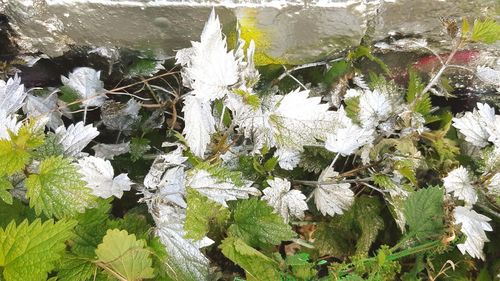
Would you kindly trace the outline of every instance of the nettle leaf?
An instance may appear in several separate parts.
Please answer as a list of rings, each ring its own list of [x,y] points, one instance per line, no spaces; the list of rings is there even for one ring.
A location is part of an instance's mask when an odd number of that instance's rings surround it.
[[[3,276],[6,281],[26,281],[24,280],[41,281],[46,280],[49,272],[55,268],[56,261],[59,260],[65,248],[64,241],[71,237],[71,229],[76,225],[76,221],[66,221],[62,220],[55,223],[51,220],[46,221],[42,224],[40,219],[38,219],[29,225],[27,220],[18,225],[13,221],[4,229],[0,229],[0,265],[3,269]]]
[[[96,198],[91,194],[91,190],[87,188],[76,168],[69,160],[61,157],[50,157],[40,162],[38,174],[31,174],[27,179],[25,184],[27,188],[27,195],[30,200],[30,206],[34,208],[37,214],[43,213],[49,217],[54,216],[58,218],[73,216],[84,211],[84,209],[93,205]]]
[[[185,237],[195,240],[200,240],[208,233],[210,226],[214,224],[219,225],[223,224],[229,219],[230,211],[226,208],[202,195],[194,189],[188,189],[186,198],[187,202],[186,219],[184,226],[186,233]]]
[[[126,104],[109,100],[103,103],[101,110],[101,119],[103,123],[107,128],[111,130],[115,130],[129,134],[132,130],[134,126],[139,122],[140,118],[139,113],[141,106],[135,99],[130,99]]]
[[[87,259],[70,254],[65,254],[63,258],[58,267],[57,280],[62,281],[86,281],[90,279],[97,270],[97,266],[88,259]]]
[[[56,156],[63,155],[64,151],[64,149],[63,145],[59,143],[59,138],[56,134],[49,132],[51,133],[46,134],[45,140],[43,144],[35,149],[32,154],[35,159],[43,159],[52,156]]]
[[[228,229],[229,234],[240,238],[251,246],[258,247],[269,245],[277,245],[284,241],[289,240],[296,236],[289,225],[285,224],[282,217],[280,215],[273,212],[273,208],[268,205],[265,201],[261,201],[256,198],[242,201],[238,203],[233,214],[234,223]]]
[[[61,80],[64,85],[72,89],[79,97],[82,101],[82,106],[101,106],[107,97],[103,94],[107,91],[104,88],[104,83],[100,79],[100,72],[88,67],[79,67],[74,69],[72,73],[69,73],[68,77],[61,76]]]
[[[11,183],[8,179],[8,178],[4,176],[0,176],[0,200],[1,200],[10,205],[12,205],[13,201],[13,200],[12,196],[8,190],[12,189],[13,187]]]
[[[108,230],[101,243],[95,251],[98,258],[98,262],[101,267],[115,275],[119,276],[124,279],[131,281],[154,277],[154,271],[152,267],[152,260],[149,252],[146,248],[146,242],[143,240],[137,240],[134,234],[129,235],[127,231],[123,230],[114,229],[112,230]]]
[[[384,227],[384,222],[380,214],[382,207],[383,207],[379,200],[375,198],[364,196],[357,198],[354,211],[357,223],[361,232],[361,234],[357,240],[356,249],[356,254],[367,254],[372,244],[375,240],[378,234]]]
[[[5,227],[9,224],[13,222],[20,224],[23,220],[28,219],[29,221],[33,221],[36,219],[36,215],[34,211],[21,201],[19,199],[13,198],[12,204],[8,204],[0,200],[0,227]]]
[[[97,129],[90,124],[85,126],[84,122],[77,122],[79,123],[69,125],[66,129],[64,126],[57,128],[55,132],[58,138],[58,142],[63,146],[64,154],[66,156],[70,156],[74,157],[80,154],[80,153],[99,133]]]
[[[219,247],[225,256],[245,270],[247,280],[249,281],[253,280],[258,281],[277,280],[281,280],[278,265],[278,263],[250,246],[240,239],[235,237],[227,237]]]
[[[150,140],[146,138],[132,138],[130,145],[130,149],[131,159],[134,162],[142,158],[144,154],[150,150],[151,148],[150,144]]]
[[[406,222],[408,226],[408,235],[414,237],[419,240],[426,240],[432,237],[438,236],[442,233],[443,227],[443,218],[444,214],[442,205],[443,199],[443,190],[438,187],[429,187],[415,192],[409,195],[408,199],[404,203],[404,207],[403,212],[406,218]]]
[[[17,112],[22,106],[24,100],[26,96],[26,92],[24,90],[24,85],[20,84],[21,78],[16,75],[15,74],[14,78],[9,78],[6,82],[0,79],[0,107],[5,113],[10,114]]]

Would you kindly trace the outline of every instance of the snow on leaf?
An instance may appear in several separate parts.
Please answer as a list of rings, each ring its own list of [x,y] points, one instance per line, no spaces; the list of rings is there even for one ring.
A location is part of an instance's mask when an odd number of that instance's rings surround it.
[[[211,15],[206,23],[200,38],[200,42],[192,42],[192,48],[182,50],[176,57],[178,62],[185,67],[182,69],[184,85],[194,90],[191,93],[204,102],[212,101],[223,96],[227,93],[227,87],[236,83],[238,79],[238,65],[233,52],[228,52],[225,39],[223,36],[218,16],[212,11]]]
[[[321,174],[318,180],[318,186],[313,192],[316,206],[323,215],[328,215],[333,216],[336,214],[341,214],[353,204],[354,200],[354,193],[350,189],[350,183],[334,183],[332,179],[340,174],[332,169],[334,168],[326,168]]]
[[[0,80],[0,110],[6,111],[4,113],[11,114],[17,112],[23,105],[24,100],[26,96],[24,89],[24,85],[20,84],[21,79],[17,75],[13,78],[9,78],[7,82]]]
[[[460,166],[449,173],[448,176],[443,179],[443,184],[445,188],[447,193],[453,193],[453,196],[461,200],[465,201],[466,205],[471,205],[475,204],[478,198],[470,179],[468,171],[464,167]]]
[[[206,196],[210,199],[228,208],[226,201],[249,198],[249,195],[260,195],[260,191],[252,186],[252,182],[246,182],[245,186],[237,187],[234,183],[226,181],[219,181],[208,172],[205,170],[197,170],[194,174],[188,177],[186,184],[186,186],[195,189],[202,194]]]
[[[56,129],[55,133],[59,139],[59,143],[63,146],[64,150],[64,155],[73,157],[78,156],[83,149],[99,134],[98,130],[91,125],[85,126],[83,122],[77,122],[79,123],[69,125],[68,128],[61,126]]]
[[[476,70],[476,75],[485,83],[496,86],[496,87],[500,87],[500,70],[489,68],[491,67],[483,66],[478,66]]]
[[[453,118],[453,126],[459,130],[465,137],[465,140],[479,147],[484,147],[488,144],[488,140],[492,131],[488,132],[489,128],[495,123],[495,113],[493,108],[486,104],[477,103],[477,109],[474,109],[473,112],[466,112],[463,117],[457,118]]]
[[[121,174],[114,178],[114,171],[110,162],[101,158],[90,156],[81,159],[78,161],[79,171],[83,176],[83,180],[87,182],[87,186],[92,189],[93,194],[102,198],[107,198],[114,196],[118,198],[122,197],[124,191],[128,191],[131,189],[132,181],[128,178],[127,174]]]
[[[488,189],[488,193],[494,196],[500,196],[500,173],[496,173],[490,180],[490,181],[487,187]]]
[[[305,202],[306,197],[301,191],[297,190],[290,190],[291,184],[286,179],[277,178],[267,181],[270,186],[263,190],[264,195],[260,199],[267,201],[270,206],[274,208],[275,212],[279,213],[283,217],[286,223],[291,217],[295,217],[300,219],[304,219],[304,213],[308,208],[306,201]]]
[[[26,102],[23,107],[23,111],[30,117],[48,117],[49,119],[47,123],[48,127],[54,130],[63,125],[64,125],[61,118],[62,114],[58,109],[57,101],[58,103],[58,98],[56,94],[41,96],[36,96],[28,94],[26,98]]]
[[[129,152],[130,150],[130,142],[124,142],[126,143],[112,144],[98,144],[93,146],[92,148],[95,152],[95,156],[98,157],[106,159],[113,160],[114,156],[116,156],[124,154]]]
[[[488,223],[491,219],[466,207],[457,206],[454,211],[455,225],[461,225],[461,232],[466,235],[467,238],[464,243],[458,244],[457,247],[463,254],[468,253],[471,257],[476,258],[485,259],[483,251],[484,243],[489,241],[486,235],[485,231],[491,231],[493,230],[490,224]]]
[[[374,131],[373,129],[362,128],[355,124],[351,123],[348,127],[340,128],[336,129],[334,133],[328,135],[327,139],[325,142],[325,148],[333,152],[339,153],[344,156],[350,155],[354,153],[361,147],[368,144],[371,144],[374,139],[373,135]]]
[[[360,96],[359,105],[360,110],[359,113],[359,118],[362,125],[366,128],[373,128],[377,126],[379,122],[384,120],[388,118],[392,107],[390,102],[386,96],[382,93],[376,90],[374,91],[365,90]]]
[[[82,100],[82,107],[91,106],[101,106],[107,97],[104,95],[105,91],[103,82],[100,79],[100,72],[88,67],[79,67],[75,69],[74,68],[73,72],[69,73],[68,77],[61,76],[61,80],[64,85],[70,88],[77,93],[77,94]]]
[[[194,96],[187,96],[184,101],[184,106],[182,110],[184,113],[185,126],[183,133],[191,150],[196,156],[203,157],[207,147],[211,139],[211,134],[215,132],[215,121],[212,114],[210,104],[201,100]]]

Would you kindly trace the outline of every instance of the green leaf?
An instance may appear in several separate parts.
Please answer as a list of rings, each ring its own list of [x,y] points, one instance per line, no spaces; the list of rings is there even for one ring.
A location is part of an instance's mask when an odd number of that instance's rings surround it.
[[[56,156],[63,155],[64,150],[63,146],[59,143],[59,139],[57,135],[53,133],[48,133],[43,144],[37,148],[33,151],[33,156],[37,159],[44,159],[51,156]]]
[[[88,207],[92,206],[97,198],[90,193],[90,189],[86,187],[85,182],[80,179],[81,177],[77,171],[75,166],[71,164],[70,160],[54,156],[48,158],[40,163],[38,174],[32,174],[26,179],[27,196],[30,200],[30,206],[34,208],[37,214],[43,213],[49,217],[54,216],[58,218],[73,216],[84,211]]]
[[[416,97],[417,97],[419,93],[421,93],[425,86],[421,81],[420,77],[418,76],[414,70],[410,70],[409,73],[409,80],[406,95],[406,101],[409,103],[413,102]]]
[[[265,201],[258,200],[257,197],[239,202],[233,214],[234,224],[230,226],[228,230],[230,235],[239,237],[252,247],[259,247],[269,245],[275,245],[279,244],[283,241],[288,240],[296,236],[289,225],[285,224],[281,216],[273,212],[273,208],[268,205]]]
[[[278,270],[278,263],[263,254],[245,243],[243,240],[235,237],[227,237],[219,247],[224,255],[225,256],[245,270],[247,279],[249,281],[253,280],[258,281],[281,280]]]
[[[325,75],[324,80],[325,85],[330,85],[337,80],[342,76],[346,74],[350,69],[351,64],[347,61],[345,60],[341,60],[333,63],[332,64],[330,68]]]
[[[122,230],[126,230],[129,234],[134,234],[140,239],[146,239],[150,233],[151,226],[148,222],[145,214],[139,212],[135,209],[131,209],[125,214],[123,218],[108,221],[108,228],[116,228]]]
[[[291,267],[293,275],[301,280],[309,280],[315,276],[316,276],[317,272],[314,268],[314,264],[309,262],[309,254],[305,253],[300,253],[293,255],[286,257],[286,264]]]
[[[8,190],[12,189],[13,187],[11,183],[8,179],[8,178],[4,176],[0,176],[0,200],[1,200],[10,205],[12,205],[13,201],[13,197],[12,196]]]
[[[154,271],[152,267],[152,260],[149,252],[146,248],[146,242],[143,240],[136,240],[136,236],[132,234],[130,235],[125,230],[112,229],[114,230],[108,230],[101,243],[95,251],[98,258],[98,264],[112,274],[117,275],[126,280],[131,281],[154,277]]]
[[[500,39],[500,24],[495,21],[496,20],[490,19],[486,19],[484,20],[475,20],[471,36],[471,40],[477,42],[481,42],[489,44],[494,43]]]
[[[130,143],[130,149],[131,159],[134,163],[135,162],[143,157],[144,154],[150,150],[150,140],[145,138],[132,138],[131,142]]]
[[[432,104],[431,99],[429,93],[424,93],[420,98],[415,104],[414,111],[419,113],[423,115],[421,116],[427,117],[430,113],[432,108]]]
[[[33,221],[36,217],[35,212],[21,201],[13,197],[13,204],[8,204],[0,200],[0,227],[5,227],[13,221],[19,224],[26,219],[29,221]]]
[[[64,241],[71,237],[71,229],[76,225],[76,221],[66,221],[62,220],[55,223],[50,219],[42,224],[40,219],[38,219],[29,225],[27,220],[17,226],[15,222],[10,223],[5,229],[0,229],[0,265],[3,269],[3,276],[6,281],[23,281],[27,280],[34,281],[42,281],[47,279],[48,273],[55,268],[56,261],[59,260],[65,248]]]
[[[22,171],[29,161],[30,155],[28,151],[23,147],[18,147],[15,143],[8,140],[2,139],[0,142],[0,175],[4,174],[9,176],[15,173]]]
[[[444,213],[442,204],[443,200],[443,190],[438,187],[429,187],[424,189],[421,189],[411,194],[404,203],[403,208],[403,212],[405,216],[408,227],[408,234],[410,237],[414,237],[419,240],[426,240],[432,237],[438,236],[442,233],[443,227],[443,217]]]
[[[211,226],[224,224],[228,219],[230,215],[230,211],[219,204],[209,199],[190,187],[187,191],[186,201],[187,200],[186,220],[184,226],[186,232],[185,237],[196,241],[202,239],[208,232]]]
[[[97,269],[97,267],[92,261],[92,260],[80,257],[70,254],[66,254],[63,258],[58,268],[58,272],[57,276],[59,281],[84,281],[89,280]]]
[[[300,161],[298,165],[306,171],[311,172],[318,174],[326,167],[330,164],[335,155],[334,153],[327,150],[323,147],[309,147],[305,146],[303,154],[302,152],[300,156]]]
[[[129,77],[146,76],[152,75],[156,73],[160,70],[158,67],[158,61],[152,59],[146,58],[139,58],[130,66],[127,72],[127,76]]]
[[[359,119],[358,116],[360,109],[359,105],[360,99],[360,98],[358,95],[357,97],[353,97],[348,99],[345,99],[344,101],[346,105],[345,110],[347,116],[356,123],[359,123]]]

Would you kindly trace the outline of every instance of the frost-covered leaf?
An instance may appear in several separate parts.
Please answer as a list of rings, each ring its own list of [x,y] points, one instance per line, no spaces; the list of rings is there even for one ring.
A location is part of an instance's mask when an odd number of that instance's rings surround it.
[[[372,129],[362,128],[355,124],[351,123],[351,124],[345,127],[336,129],[334,133],[328,135],[327,139],[325,142],[325,148],[333,152],[339,153],[344,156],[350,155],[356,152],[359,148],[363,146],[371,143],[374,139],[374,130]]]
[[[318,180],[318,187],[313,191],[315,204],[318,210],[324,215],[334,216],[336,214],[343,214],[345,210],[349,208],[354,201],[354,194],[350,188],[350,183],[336,183],[334,178],[340,174],[332,169],[334,168],[328,168],[323,171]]]
[[[58,108],[58,97],[56,94],[52,94],[40,96],[36,96],[28,94],[26,98],[26,102],[23,107],[23,111],[30,117],[38,118],[41,117],[48,117],[49,119],[47,123],[48,127],[54,130],[59,127],[64,125],[61,117],[62,115]]]
[[[36,281],[42,281],[47,279],[49,272],[55,268],[57,262],[60,258],[66,248],[65,241],[72,236],[71,229],[76,225],[76,221],[66,221],[62,220],[55,223],[50,219],[41,224],[41,219],[37,219],[30,224],[25,220],[17,226],[15,222],[11,222],[5,229],[0,229],[0,267],[2,267],[3,278],[7,281],[23,281],[27,280]]]
[[[184,66],[182,71],[183,83],[186,86],[194,90],[190,93],[199,99],[201,103],[206,103],[222,97],[228,92],[227,87],[235,84],[238,80],[238,65],[233,52],[228,52],[225,39],[222,34],[221,26],[219,20],[214,11],[212,11],[211,15],[206,23],[200,38],[200,42],[192,42],[192,47],[181,51],[177,53],[176,58],[177,62]]]
[[[192,152],[199,157],[203,157],[207,147],[211,139],[211,134],[215,132],[215,122],[210,104],[210,103],[203,101],[195,96],[187,96],[184,100],[184,106],[182,110],[184,113],[185,126],[183,133]]]
[[[500,196],[500,173],[496,173],[490,180],[488,186],[487,185],[488,191],[487,189],[488,193],[494,196]]]
[[[115,156],[121,155],[129,152],[130,150],[130,142],[124,142],[126,143],[112,144],[103,144],[101,143],[93,146],[92,148],[95,152],[95,156],[98,157],[106,159],[113,160]]]
[[[267,201],[270,206],[273,207],[274,211],[280,214],[284,219],[287,223],[291,217],[295,217],[300,219],[304,219],[304,211],[309,210],[306,201],[305,202],[306,197],[301,191],[297,190],[290,190],[291,183],[285,179],[275,178],[275,179],[266,181],[271,186],[263,190],[264,194],[261,199]]]
[[[58,218],[73,216],[84,211],[88,207],[92,206],[95,201],[95,197],[91,195],[91,190],[85,186],[85,182],[81,180],[81,177],[75,166],[72,165],[69,160],[61,157],[49,157],[40,163],[38,174],[31,174],[27,179],[25,183],[27,190],[27,196],[30,200],[30,206],[34,208],[38,215],[43,212],[48,217],[54,216]]]
[[[285,149],[278,149],[275,154],[277,157],[281,168],[287,170],[292,170],[299,164],[300,160],[300,153],[296,151]]]
[[[366,90],[360,95],[359,104],[359,119],[363,127],[368,128],[373,128],[377,126],[379,122],[384,120],[388,118],[392,110],[392,106],[388,98],[382,93],[377,90],[373,91]]]
[[[69,73],[68,77],[61,76],[61,80],[64,85],[72,89],[82,100],[82,106],[101,106],[107,97],[103,94],[107,91],[104,88],[104,83],[100,79],[100,72],[88,67],[78,67],[73,70],[73,72]]]
[[[251,199],[238,202],[233,214],[234,222],[228,229],[229,234],[240,238],[252,247],[259,247],[269,245],[277,245],[296,236],[289,225],[285,224],[281,216],[273,212],[273,209],[266,202],[258,200],[257,198],[251,198]]]
[[[161,242],[165,247],[168,256],[166,263],[167,266],[179,280],[194,281],[207,280],[209,273],[209,261],[199,249],[205,247],[214,242],[206,237],[196,242],[190,239],[185,238],[184,224],[185,218],[185,210],[180,208],[164,204],[150,206],[157,210],[152,213],[156,223],[156,229],[155,233],[159,237]]]
[[[443,225],[443,191],[437,187],[429,187],[410,194],[409,196],[403,204],[403,212],[408,226],[408,230],[409,235],[413,236],[419,240],[426,240],[433,236],[438,236],[442,233]]]
[[[24,89],[24,85],[20,84],[21,78],[16,75],[14,78],[9,78],[6,82],[0,79],[0,111],[4,111],[8,115],[17,112],[23,105],[24,100],[26,96]]]
[[[476,70],[476,74],[484,83],[498,87],[500,87],[500,70],[489,68],[491,67],[483,66],[478,66]]]
[[[103,103],[101,109],[101,118],[104,124],[108,129],[128,133],[132,130],[134,125],[140,120],[139,112],[141,107],[139,103],[135,99],[131,99],[125,104],[109,100]]]
[[[235,237],[228,237],[222,241],[222,243],[219,247],[224,255],[233,262],[241,267],[245,270],[247,280],[257,281],[280,280],[282,279],[279,272],[279,267],[278,263],[245,243],[243,240]]]
[[[246,182],[245,186],[239,187],[232,182],[226,181],[219,181],[215,178],[206,170],[198,170],[186,180],[186,186],[196,190],[210,199],[226,207],[227,207],[226,201],[249,198],[249,195],[260,195],[260,191],[252,186],[252,182]]]
[[[453,118],[453,126],[456,128],[465,136],[465,140],[479,147],[483,147],[488,145],[488,140],[490,136],[490,132],[488,132],[488,128],[495,123],[495,113],[494,109],[487,104],[477,103],[477,109],[474,109],[473,112],[466,112],[463,117],[457,118]]]
[[[9,131],[16,134],[20,127],[21,127],[22,123],[17,121],[17,117],[16,116],[11,114],[9,116],[4,110],[0,109],[0,139],[4,139],[9,140],[10,138]]]
[[[134,234],[129,235],[127,231],[123,230],[114,229],[108,230],[101,243],[95,251],[98,258],[98,263],[102,264],[105,270],[112,272],[117,275],[126,280],[140,280],[154,277],[154,270],[152,267],[152,260],[150,256],[150,252],[146,249],[146,242],[143,240],[137,240]]]
[[[471,205],[475,204],[478,198],[475,190],[471,180],[470,180],[468,171],[463,167],[461,166],[448,173],[447,177],[443,178],[443,184],[445,188],[447,193],[453,193],[453,196],[459,199],[464,201],[467,205]]]
[[[59,143],[63,146],[64,150],[64,155],[74,157],[78,156],[83,149],[96,137],[99,133],[97,129],[91,125],[87,125],[85,126],[83,122],[77,122],[79,123],[69,125],[67,129],[63,126],[57,128],[55,132],[59,140]]]
[[[182,147],[178,147],[177,149],[167,154],[157,156],[144,180],[144,186],[150,190],[156,191],[157,196],[161,197],[165,201],[172,202],[181,207],[186,208],[187,205],[184,199],[185,189],[185,175],[183,163],[187,160],[187,157],[182,156]]]
[[[199,240],[206,236],[211,226],[220,225],[227,221],[230,215],[229,209],[209,199],[192,189],[187,190],[186,202],[187,200],[186,220],[184,227],[186,233],[185,237],[190,239]]]
[[[133,182],[128,178],[127,174],[123,173],[115,177],[113,168],[110,162],[101,158],[91,156],[80,159],[78,162],[79,172],[83,177],[81,178],[87,182],[87,187],[89,187],[94,195],[103,198],[107,198],[114,196],[118,198],[122,197],[124,191],[129,191]]]
[[[465,242],[457,245],[458,248],[463,254],[468,253],[471,257],[476,258],[485,259],[483,251],[484,243],[489,241],[486,235],[485,231],[493,231],[492,226],[488,223],[491,219],[468,208],[467,207],[457,206],[453,213],[455,220],[455,225],[461,225],[461,232],[467,236]]]

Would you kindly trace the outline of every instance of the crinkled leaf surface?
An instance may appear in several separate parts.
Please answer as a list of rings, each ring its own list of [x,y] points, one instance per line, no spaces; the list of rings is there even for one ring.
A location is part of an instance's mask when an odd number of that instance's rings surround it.
[[[443,190],[437,187],[430,187],[411,193],[404,203],[404,207],[403,211],[408,227],[408,235],[413,236],[419,240],[426,240],[434,236],[438,236],[442,233],[443,227]]]
[[[64,85],[67,86],[77,93],[80,99],[82,99],[82,106],[101,106],[107,97],[103,94],[105,91],[104,87],[104,83],[100,79],[100,72],[88,67],[78,67],[73,70],[73,72],[69,73],[68,77],[61,76],[61,80]]]
[[[21,78],[16,75],[14,78],[9,78],[7,82],[0,80],[0,110],[4,111],[8,114],[14,113],[22,107],[26,94],[24,90],[24,85],[20,84]]]
[[[71,230],[75,225],[76,221],[66,221],[62,220],[55,223],[51,220],[41,223],[40,219],[36,219],[33,223],[29,224],[27,220],[18,225],[14,222],[10,223],[5,229],[0,229],[0,265],[3,269],[3,276],[6,281],[24,281],[28,280],[37,281],[42,281],[47,279],[48,274],[55,266],[57,261],[61,256],[65,248],[64,241],[71,237]]]
[[[296,236],[289,225],[285,224],[283,218],[278,214],[274,213],[272,208],[265,201],[261,201],[255,198],[239,202],[233,214],[234,223],[228,229],[229,234],[240,238],[252,247],[257,247],[269,245],[277,245]]]
[[[71,164],[69,160],[61,157],[49,157],[40,163],[38,174],[31,174],[27,179],[25,184],[27,188],[27,195],[30,200],[30,206],[34,208],[37,214],[43,213],[49,217],[54,216],[58,218],[73,216],[84,211],[85,208],[93,206],[96,198],[91,194],[91,190],[86,186],[75,166]]]
[[[59,142],[63,147],[65,156],[70,156],[74,157],[78,155],[99,133],[97,129],[91,125],[87,125],[85,126],[83,122],[77,122],[79,123],[69,125],[66,129],[64,126],[57,128],[55,132],[58,138]]]

